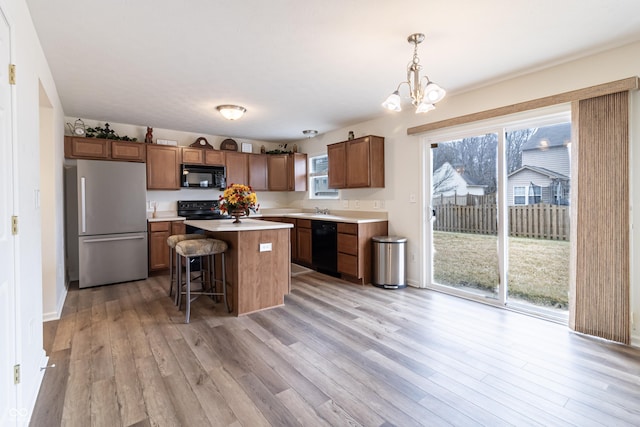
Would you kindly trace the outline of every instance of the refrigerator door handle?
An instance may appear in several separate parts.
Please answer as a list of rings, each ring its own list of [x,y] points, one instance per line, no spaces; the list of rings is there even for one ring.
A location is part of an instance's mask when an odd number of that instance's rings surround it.
[[[138,235],[138,236],[116,237],[109,238],[87,239],[83,240],[84,243],[90,243],[105,242],[118,241],[131,240],[144,239],[145,235]]]
[[[81,189],[80,193],[81,211],[81,232],[84,233],[86,232],[86,181],[85,177],[80,177],[80,185]]]

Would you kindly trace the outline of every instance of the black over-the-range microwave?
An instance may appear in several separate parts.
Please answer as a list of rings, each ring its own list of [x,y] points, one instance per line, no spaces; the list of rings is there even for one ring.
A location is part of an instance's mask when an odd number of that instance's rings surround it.
[[[226,168],[222,166],[194,165],[182,164],[181,167],[182,176],[181,187],[187,188],[217,189],[224,190],[226,187]]]

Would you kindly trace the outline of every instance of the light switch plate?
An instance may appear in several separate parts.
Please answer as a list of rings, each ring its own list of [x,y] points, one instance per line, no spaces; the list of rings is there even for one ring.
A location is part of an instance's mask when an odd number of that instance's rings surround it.
[[[259,247],[259,251],[261,252],[265,252],[272,251],[272,243],[260,243]]]

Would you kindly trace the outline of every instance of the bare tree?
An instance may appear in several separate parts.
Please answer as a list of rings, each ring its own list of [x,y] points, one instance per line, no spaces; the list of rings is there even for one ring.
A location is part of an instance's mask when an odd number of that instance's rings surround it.
[[[461,139],[439,144],[434,150],[433,169],[436,170],[448,162],[466,179],[476,184],[485,186],[485,193],[488,194],[496,191],[497,187],[496,173],[497,169],[497,134],[491,133],[489,134]],[[530,128],[506,132],[506,154],[508,174],[522,166],[522,148],[538,128]],[[434,193],[436,188],[434,184]]]
[[[445,163],[438,168],[433,174],[432,189],[432,194],[443,194],[452,191],[456,189],[455,180],[455,170],[449,163]]]
[[[507,173],[510,173],[518,169],[522,166],[522,148],[526,142],[528,142],[532,135],[536,132],[537,128],[530,128],[528,129],[524,129],[512,131],[506,133],[506,145]]]

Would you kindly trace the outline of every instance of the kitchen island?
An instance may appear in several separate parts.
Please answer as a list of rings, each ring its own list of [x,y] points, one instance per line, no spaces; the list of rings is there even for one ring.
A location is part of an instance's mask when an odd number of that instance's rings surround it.
[[[228,296],[231,303],[233,313],[237,316],[283,305],[285,295],[290,292],[290,230],[293,224],[257,220],[245,218],[239,223],[234,224],[232,219],[218,220],[187,220],[184,224],[204,230],[209,237],[225,241],[228,245],[226,256],[226,276]],[[216,275],[220,278],[220,268],[216,268]]]

